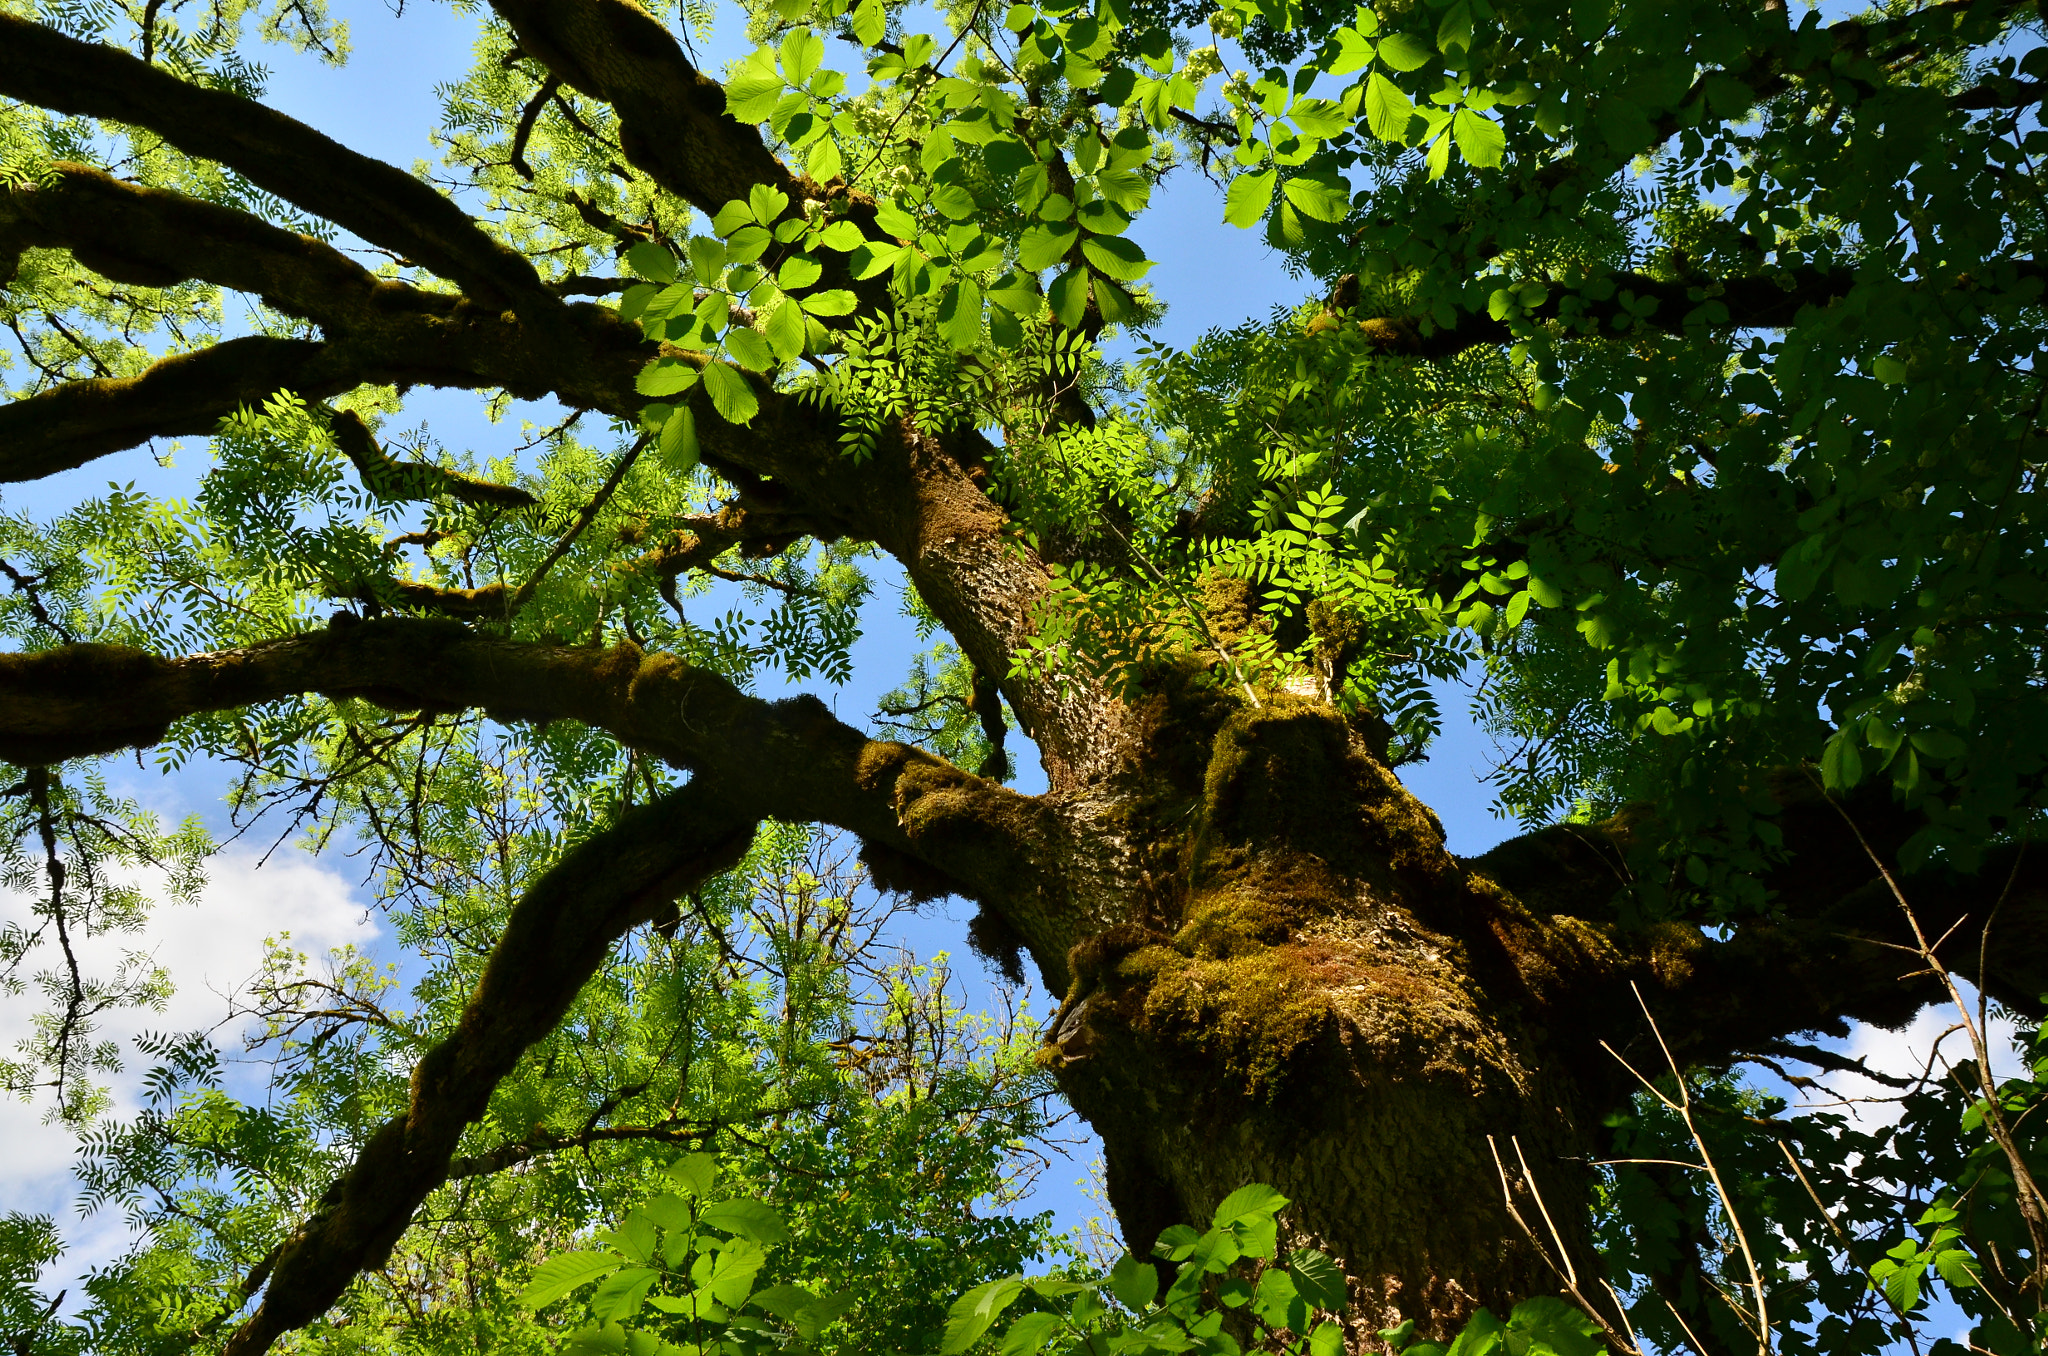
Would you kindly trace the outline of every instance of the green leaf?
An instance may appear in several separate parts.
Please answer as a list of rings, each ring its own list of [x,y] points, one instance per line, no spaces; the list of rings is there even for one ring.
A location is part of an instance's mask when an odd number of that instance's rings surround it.
[[[1112,1268],[1109,1279],[1110,1290],[1125,1307],[1135,1311],[1141,1311],[1149,1307],[1158,1293],[1159,1277],[1155,1266],[1126,1253]]]
[[[1253,1312],[1268,1326],[1277,1329],[1284,1328],[1298,1332],[1306,1324],[1308,1314],[1291,1269],[1271,1268],[1260,1276],[1253,1299]]]
[[[1528,1356],[1603,1356],[1605,1349],[1600,1326],[1588,1315],[1577,1307],[1555,1296],[1538,1296],[1518,1303],[1509,1316],[1507,1346],[1511,1352],[1526,1352]]]
[[[1830,791],[1851,789],[1861,781],[1863,773],[1861,758],[1852,728],[1844,728],[1836,733],[1824,746],[1822,761],[1822,774],[1825,787]]]
[[[612,1273],[625,1265],[625,1259],[611,1252],[576,1251],[554,1255],[535,1269],[532,1281],[519,1295],[519,1302],[523,1307],[536,1310],[554,1302],[583,1285]]]
[[[698,370],[695,366],[674,359],[660,358],[643,367],[636,377],[635,388],[641,394],[657,398],[678,394],[694,386],[698,379]]]
[[[616,1322],[605,1324],[601,1327],[589,1327],[572,1332],[560,1348],[564,1356],[616,1356],[626,1350],[626,1333]]]
[[[1348,184],[1333,171],[1299,175],[1286,180],[1282,187],[1287,200],[1307,217],[1326,222],[1339,222],[1349,213],[1350,193]]]
[[[1898,359],[1889,355],[1879,355],[1873,360],[1872,369],[1874,375],[1879,382],[1890,384],[1901,384],[1907,379],[1908,371],[1907,365]]]
[[[807,256],[795,255],[784,260],[777,274],[777,284],[785,290],[795,290],[809,287],[816,283],[822,275],[822,265],[816,260]]]
[[[849,269],[855,279],[866,280],[886,271],[896,265],[906,252],[906,247],[875,242],[864,242],[849,255]]]
[[[1343,1272],[1331,1258],[1320,1251],[1304,1249],[1290,1255],[1287,1271],[1302,1298],[1322,1310],[1342,1314],[1348,1309],[1348,1290]]]
[[[791,1236],[780,1214],[772,1207],[758,1200],[741,1198],[706,1206],[700,1213],[702,1223],[756,1243],[771,1245],[786,1242]]]
[[[1115,280],[1129,282],[1142,278],[1153,266],[1152,261],[1147,260],[1141,247],[1127,238],[1090,235],[1082,239],[1081,248],[1083,256],[1102,273]]]
[[[1309,1336],[1309,1351],[1312,1356],[1340,1356],[1344,1351],[1344,1331],[1341,1325],[1333,1321],[1325,1320],[1317,1325]]]
[[[1269,170],[1259,173],[1239,173],[1231,182],[1226,193],[1225,222],[1244,229],[1254,225],[1263,217],[1272,199],[1278,172]]]
[[[1078,234],[1078,228],[1071,223],[1053,224],[1039,223],[1027,228],[1019,242],[1018,263],[1020,267],[1034,273],[1060,262],[1066,257]]]
[[[753,1304],[765,1312],[784,1319],[791,1317],[800,1309],[816,1302],[818,1297],[802,1286],[785,1283],[763,1289],[755,1293],[752,1298]]]
[[[780,50],[780,62],[783,73],[789,84],[799,86],[804,84],[821,63],[824,52],[823,38],[806,28],[796,28],[784,37]]]
[[[999,1346],[999,1356],[1033,1356],[1042,1349],[1061,1324],[1057,1314],[1041,1312],[1024,1315],[1015,1320],[1004,1335]]]
[[[769,120],[786,89],[782,76],[773,67],[772,57],[764,65],[760,59],[766,53],[759,53],[743,65],[739,72],[724,83],[727,112],[743,124],[757,124]]]
[[[982,337],[982,300],[979,288],[972,278],[962,277],[942,291],[937,316],[940,332],[955,349],[965,351],[978,347]]]
[[[813,144],[806,158],[805,168],[809,176],[815,181],[822,184],[828,183],[840,177],[844,167],[843,155],[835,139],[827,135]]]
[[[1458,1337],[1449,1348],[1445,1356],[1491,1356],[1503,1346],[1504,1326],[1487,1308],[1481,1307],[1475,1311]]]
[[[1448,167],[1452,140],[1448,132],[1437,135],[1430,145],[1425,160],[1429,178],[1433,181],[1442,177]]]
[[[684,1156],[669,1165],[665,1170],[683,1197],[702,1197],[712,1189],[719,1171],[717,1161],[712,1155],[700,1152]]]
[[[602,1321],[628,1321],[639,1311],[650,1288],[663,1274],[658,1270],[641,1267],[619,1270],[605,1279],[591,1297],[589,1306],[592,1316]]]
[[[788,196],[780,190],[764,184],[756,184],[749,190],[748,207],[755,220],[763,226],[771,225],[782,213],[789,204]]]
[[[807,335],[807,328],[804,321],[804,308],[793,299],[788,299],[767,314],[763,327],[763,334],[777,363],[787,363],[799,357],[803,352]]]
[[[834,222],[825,227],[818,237],[818,242],[821,246],[840,252],[849,252],[861,245],[865,239],[858,227],[852,222],[843,220]]]
[[[727,248],[723,241],[709,236],[692,236],[686,243],[693,273],[698,280],[706,285],[715,285],[723,273],[727,259]]]
[[[1048,297],[1054,317],[1067,329],[1078,329],[1083,320],[1089,295],[1088,276],[1085,268],[1076,268],[1068,271],[1055,280],[1048,292]]]
[[[1356,30],[1351,28],[1342,28],[1335,35],[1339,45],[1339,53],[1335,60],[1324,69],[1333,76],[1346,74],[1365,67],[1374,59],[1376,49],[1374,43]]]
[[[952,220],[961,221],[976,217],[980,210],[971,193],[964,187],[957,184],[946,183],[935,185],[931,191],[931,202],[938,211]]]
[[[1024,1291],[1021,1278],[1011,1277],[981,1284],[967,1291],[951,1306],[940,1350],[941,1356],[955,1356],[977,1343],[999,1315]]]
[[[701,453],[695,431],[694,414],[686,407],[679,407],[663,423],[657,447],[658,455],[663,466],[673,474],[679,476],[687,474],[699,461]],[[675,1229],[676,1225],[665,1223],[664,1227]]]
[[[662,284],[674,283],[676,276],[676,259],[667,249],[652,242],[644,241],[635,244],[626,253],[625,258],[629,267],[640,276]]]
[[[1378,51],[1379,59],[1390,68],[1398,72],[1412,72],[1434,60],[1437,55],[1435,48],[1425,39],[1413,34],[1400,33],[1390,35],[1380,40]]]
[[[849,17],[849,26],[854,36],[863,46],[873,48],[886,34],[886,14],[879,0],[864,0]]]
[[[797,300],[803,310],[810,315],[822,317],[832,317],[850,314],[858,304],[854,293],[845,289],[830,289],[809,294]]]
[[[885,199],[876,205],[876,223],[883,231],[900,240],[914,240],[920,232],[914,217],[894,201]]]
[[[1415,114],[1415,105],[1403,91],[1384,75],[1374,72],[1369,79],[1365,95],[1365,108],[1369,127],[1375,136],[1383,140],[1399,142],[1405,140],[1408,127]]]
[[[1465,160],[1478,168],[1494,168],[1500,165],[1505,147],[1505,133],[1499,124],[1469,108],[1461,108],[1456,111],[1452,125],[1452,133]]]
[[[774,369],[777,364],[773,351],[764,336],[750,328],[735,325],[724,337],[724,346],[732,360],[750,371],[765,373]]]
[[[1254,1183],[1241,1187],[1226,1197],[1218,1206],[1213,1217],[1213,1227],[1220,1229],[1260,1216],[1273,1217],[1289,1203],[1289,1199],[1268,1185]]]
[[[1286,116],[1305,135],[1323,139],[1331,138],[1349,129],[1350,119],[1341,105],[1324,99],[1305,97],[1296,100]]]
[[[728,365],[715,362],[707,365],[704,371],[704,384],[717,413],[728,422],[744,426],[758,413],[758,400],[752,388],[738,370]]]

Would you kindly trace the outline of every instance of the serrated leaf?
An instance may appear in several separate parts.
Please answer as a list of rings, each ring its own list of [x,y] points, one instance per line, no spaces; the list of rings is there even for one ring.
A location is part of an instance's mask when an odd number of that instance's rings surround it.
[[[1414,116],[1415,106],[1409,96],[1384,75],[1374,71],[1368,80],[1364,103],[1369,128],[1375,136],[1383,140],[1399,142],[1405,140],[1407,129]]]
[[[671,396],[690,389],[698,381],[698,369],[690,364],[664,358],[655,360],[641,369],[635,380],[635,389],[640,394],[656,398]]]
[[[1239,1188],[1228,1195],[1218,1206],[1213,1217],[1213,1227],[1223,1229],[1256,1216],[1272,1216],[1289,1203],[1289,1199],[1270,1186],[1254,1183]]]
[[[1328,1312],[1343,1313],[1348,1307],[1348,1292],[1343,1272],[1331,1258],[1320,1251],[1304,1249],[1293,1253],[1288,1262],[1287,1274],[1292,1276],[1297,1292],[1309,1303]]]
[[[716,1158],[710,1154],[698,1152],[687,1155],[669,1164],[666,1171],[682,1196],[703,1196],[711,1190],[716,1181],[719,1170]]]
[[[822,265],[815,259],[801,255],[794,255],[784,261],[777,272],[777,284],[785,290],[795,290],[809,287],[816,283],[822,275]]]
[[[707,1205],[698,1215],[698,1219],[716,1229],[760,1243],[787,1243],[789,1226],[782,1223],[782,1215],[765,1200],[747,1200],[740,1198]]]
[[[692,236],[687,243],[692,270],[698,280],[708,285],[714,284],[721,276],[727,260],[727,248],[723,241],[709,236]]]
[[[996,1319],[1023,1291],[1022,1279],[1013,1277],[984,1283],[967,1291],[951,1307],[940,1348],[941,1356],[956,1356],[979,1341]]]
[[[940,332],[956,350],[966,351],[979,346],[982,335],[982,300],[979,288],[972,278],[962,277],[942,291],[937,316]]]
[[[1452,125],[1452,134],[1464,159],[1478,168],[1494,168],[1500,166],[1505,148],[1505,134],[1500,124],[1469,108],[1461,108],[1456,111]]]
[[[1344,1350],[1343,1329],[1337,1322],[1327,1320],[1317,1325],[1310,1335],[1309,1344],[1310,1356],[1341,1356]]]
[[[1450,151],[1452,142],[1449,132],[1438,134],[1430,146],[1425,159],[1429,178],[1433,180],[1441,178],[1448,168]]]
[[[1339,54],[1326,69],[1328,74],[1335,76],[1346,74],[1365,67],[1374,59],[1376,48],[1374,43],[1354,29],[1344,28],[1337,31],[1336,38],[1339,44]]]
[[[1323,139],[1333,138],[1350,127],[1350,121],[1342,106],[1331,101],[1312,97],[1303,97],[1296,100],[1286,116],[1305,135]]]
[[[819,235],[818,242],[821,246],[840,252],[850,252],[864,243],[864,236],[853,222],[841,220],[830,224]]]
[[[1304,215],[1323,222],[1339,222],[1349,213],[1350,193],[1348,184],[1336,172],[1322,172],[1301,175],[1288,179],[1282,187],[1288,201]]]
[[[765,373],[772,370],[777,364],[771,348],[764,336],[749,328],[735,325],[724,337],[725,350],[734,362],[750,371]]]
[[[853,35],[864,46],[872,48],[882,39],[886,32],[886,14],[879,0],[863,0],[850,17],[848,22]]]
[[[906,247],[875,242],[864,242],[849,255],[849,269],[856,280],[866,280],[892,268],[907,251]]]
[[[1004,1334],[999,1346],[999,1356],[1034,1356],[1043,1347],[1059,1326],[1059,1316],[1051,1313],[1034,1313],[1020,1316]]]
[[[758,399],[750,385],[736,368],[721,363],[711,363],[704,370],[704,385],[717,413],[728,422],[744,426],[758,413]]]
[[[1054,265],[1065,258],[1077,235],[1079,229],[1071,223],[1050,224],[1040,223],[1027,228],[1019,242],[1018,261],[1020,268],[1035,272]]]
[[[821,63],[824,52],[823,39],[808,28],[798,28],[786,35],[781,45],[779,56],[783,74],[790,85],[800,86],[804,84]]]
[[[748,207],[755,220],[763,226],[771,225],[788,206],[789,199],[786,193],[765,184],[754,184],[749,192]]]
[[[607,1277],[592,1295],[589,1306],[592,1316],[602,1321],[628,1321],[638,1313],[650,1288],[661,1276],[661,1272],[651,1268],[636,1267],[619,1270]]]
[[[815,181],[821,184],[828,183],[840,177],[844,168],[843,155],[834,137],[826,136],[814,143],[806,158],[805,166],[807,174]]]
[[[809,294],[798,300],[804,312],[814,316],[827,317],[842,316],[851,313],[858,303],[854,293],[845,289],[831,289]]]
[[[676,259],[667,249],[650,241],[635,243],[626,253],[625,260],[629,267],[640,276],[661,284],[672,284],[676,278]]]
[[[1158,1293],[1159,1279],[1157,1270],[1149,1263],[1126,1253],[1112,1268],[1109,1278],[1110,1290],[1125,1307],[1136,1312],[1148,1308]]]
[[[1378,46],[1378,59],[1392,69],[1399,72],[1413,72],[1436,58],[1436,50],[1428,40],[1413,34],[1397,33],[1381,39]]]
[[[1088,262],[1105,275],[1120,282],[1138,281],[1153,267],[1153,261],[1146,259],[1142,248],[1127,238],[1089,235],[1082,239],[1081,252]]]
[[[1078,329],[1082,324],[1089,295],[1087,270],[1075,267],[1057,278],[1048,291],[1048,297],[1054,317],[1067,329]]]
[[[537,1267],[532,1280],[519,1296],[519,1302],[523,1307],[536,1310],[554,1302],[583,1285],[608,1275],[624,1266],[626,1260],[611,1252],[576,1251],[555,1255]]]
[[[1271,202],[1278,172],[1269,170],[1259,173],[1242,173],[1233,178],[1226,193],[1225,222],[1244,229],[1254,225],[1262,218]]]
[[[672,412],[662,426],[657,447],[658,455],[663,466],[676,476],[685,475],[698,464],[701,454],[695,431],[694,415],[686,406]],[[674,1230],[677,1226],[670,1224],[663,1226]]]
[[[914,240],[919,233],[916,219],[891,199],[877,203],[876,222],[878,227],[899,240]]]
[[[776,307],[767,317],[763,326],[763,334],[778,363],[787,363],[799,357],[803,351],[807,334],[803,308],[792,299]]]

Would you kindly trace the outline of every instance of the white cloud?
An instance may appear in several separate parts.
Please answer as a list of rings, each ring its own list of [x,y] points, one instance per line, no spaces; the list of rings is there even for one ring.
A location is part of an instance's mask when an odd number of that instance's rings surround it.
[[[211,860],[206,888],[194,905],[158,904],[143,933],[94,937],[76,944],[81,967],[87,974],[112,972],[127,951],[149,952],[177,986],[163,1011],[128,1010],[105,1013],[94,1038],[116,1040],[123,1047],[125,1068],[107,1081],[118,1117],[130,1116],[141,1105],[140,1082],[151,1061],[134,1053],[132,1039],[143,1031],[187,1031],[217,1027],[230,1013],[229,998],[258,973],[266,938],[289,934],[292,947],[316,957],[345,944],[369,953],[381,932],[349,881],[306,855],[280,850],[259,868],[256,853],[231,850]],[[89,1266],[118,1256],[128,1243],[129,1231],[116,1209],[82,1219],[75,1215],[74,1141],[70,1130],[44,1121],[49,1104],[0,1099],[0,1211],[54,1215],[72,1249],[49,1278],[61,1286]],[[0,996],[0,1048],[11,1054],[28,1032],[42,995],[33,988],[18,996]],[[54,949],[32,959],[28,968],[44,969],[59,962]],[[15,917],[25,917],[24,901],[13,899],[0,906]],[[239,1033],[227,1028],[216,1039],[233,1046]]]

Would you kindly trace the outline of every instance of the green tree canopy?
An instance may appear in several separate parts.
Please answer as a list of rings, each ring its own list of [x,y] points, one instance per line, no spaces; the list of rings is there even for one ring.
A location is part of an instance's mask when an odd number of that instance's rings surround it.
[[[146,904],[121,868],[157,861],[188,889],[207,850],[110,791],[98,759],[148,748],[164,767],[226,770],[236,811],[288,814],[317,840],[360,838],[437,980],[406,1024],[350,1019],[281,1085],[320,1110],[272,1135],[302,1185],[268,1196],[240,1179],[219,1208],[251,1211],[239,1237],[167,1246],[200,1307],[159,1324],[247,1356],[323,1324],[421,1232],[468,1166],[597,1135],[625,1105],[599,1093],[579,1120],[553,1052],[600,1045],[639,1098],[710,1032],[752,1099],[855,1172],[858,1122],[916,1158],[965,1137],[962,1209],[1030,1123],[1011,1091],[1047,1075],[1104,1139],[1109,1196],[1136,1251],[1258,1181],[1288,1199],[1290,1240],[1337,1259],[1354,1347],[1434,1337],[1563,1284],[1610,1341],[1847,1350],[1910,1330],[1929,1286],[1953,1292],[1986,1350],[2031,1349],[2048,1258],[2026,1079],[2000,1091],[1959,974],[2030,1022],[2048,993],[2048,885],[2028,842],[2044,802],[2040,209],[2041,14],[2006,0],[1905,0],[1853,15],[1748,4],[1392,0],[1357,7],[1101,0],[910,9],[884,0],[775,0],[747,11],[754,54],[713,78],[690,54],[710,12],[604,0],[476,3],[476,62],[445,86],[444,163],[419,176],[366,158],[262,104],[261,39],[342,54],[346,37],[318,4],[36,4],[0,3],[0,259],[16,389],[0,413],[0,477],[15,483],[119,466],[113,486],[1,524],[0,755],[21,770],[3,805],[21,914],[4,938],[15,971],[45,974],[51,1012],[8,1076],[92,1124],[95,1011],[158,993],[156,975],[82,973],[65,938],[134,924]],[[779,923],[759,943],[828,996],[777,1031],[757,994],[700,1023],[737,903],[807,825],[849,832],[883,891],[976,900],[976,947],[1065,997],[1026,1068],[1007,1037],[972,1061],[910,1060],[1012,1110],[897,1132],[910,1100],[814,1068],[850,954]],[[1953,1082],[1911,1087],[1897,1131],[1780,1114],[1718,1072],[1746,1058],[1834,1062],[1807,1034],[1904,1020],[1933,1000],[1963,1005],[1978,1048]],[[1211,180],[1225,221],[1262,235],[1302,282],[1271,314],[1174,350],[1148,337],[1177,285],[1131,234],[1168,175]],[[1495,789],[1526,835],[1463,861],[1395,770],[1426,754],[1451,677],[1479,678],[1481,719],[1517,747]],[[843,682],[870,577],[886,561],[929,639],[871,731],[758,684]],[[499,460],[454,457],[405,420],[416,387],[557,400],[572,417]],[[212,1115],[205,1050],[164,1044],[164,1123]],[[204,441],[197,492],[159,494],[143,446]],[[335,1102],[316,1072],[351,1049],[380,1062],[379,1098]],[[515,1179],[501,1215],[587,1220]],[[816,1200],[766,1152],[742,1171],[780,1200]],[[1030,739],[1048,790],[1012,789],[1012,728]],[[961,1269],[1027,1245],[1029,1230],[961,1244]],[[99,1128],[114,1191],[140,1152]]]

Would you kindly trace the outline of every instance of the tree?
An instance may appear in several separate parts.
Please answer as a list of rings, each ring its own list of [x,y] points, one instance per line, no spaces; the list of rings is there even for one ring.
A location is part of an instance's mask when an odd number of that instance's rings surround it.
[[[167,437],[210,437],[212,460],[190,504],[124,486],[46,522],[11,521],[1,754],[25,770],[8,809],[46,931],[119,913],[97,860],[163,851],[100,800],[92,759],[145,746],[238,768],[237,796],[363,833],[399,876],[492,860],[466,813],[476,749],[530,767],[551,828],[492,879],[510,906],[460,1012],[420,1051],[408,1094],[286,1242],[227,1351],[253,1354],[316,1317],[390,1249],[619,938],[738,863],[768,819],[850,831],[881,886],[978,901],[977,943],[1065,994],[1042,1058],[1105,1143],[1110,1197],[1134,1248],[1255,1180],[1293,1199],[1288,1227],[1343,1261],[1356,1340],[1411,1318],[1424,1336],[1598,1269],[1588,1200],[1638,1123],[1630,1071],[1828,1056],[1797,1039],[1852,1018],[1894,1024],[1945,992],[1944,943],[1999,1004],[2039,1015],[2047,896],[2027,839],[2043,796],[2040,348],[2039,15],[2004,0],[1894,5],[1834,22],[1780,5],[1313,4],[952,6],[937,36],[886,0],[786,0],[753,12],[759,53],[714,82],[677,31],[627,0],[494,0],[473,71],[449,90],[448,161],[473,209],[263,107],[236,36],[255,8],[44,8],[0,17],[11,187],[0,220],[28,383],[0,414],[5,475],[31,481]],[[1314,281],[1302,307],[1175,351],[1106,356],[1169,301],[1125,229],[1169,171],[1226,181],[1224,209]],[[757,666],[842,674],[865,560],[888,557],[943,644],[894,706],[916,743],[870,738],[809,697],[770,703],[747,691]],[[1530,833],[1463,862],[1393,770],[1427,750],[1436,678],[1483,671],[1482,715],[1526,744],[1497,782]],[[391,417],[419,384],[559,400],[580,415],[535,465],[391,457]],[[1990,1095],[1967,1132],[1995,1140],[2018,1248],[1976,1274],[2037,1305],[2043,1206],[2011,1111]],[[1632,1270],[1709,1344],[1764,1317],[1712,1296],[1714,1226]],[[70,1089],[99,988],[59,966],[42,1070]],[[262,20],[287,41],[338,43],[317,6],[290,3]],[[1044,795],[1005,786],[1012,716],[1044,764]],[[706,627],[683,604],[722,580],[759,610]],[[219,289],[261,300],[254,332],[228,337]],[[374,271],[335,246],[341,231],[382,253]],[[1822,1256],[1778,1254],[1787,1286]]]

